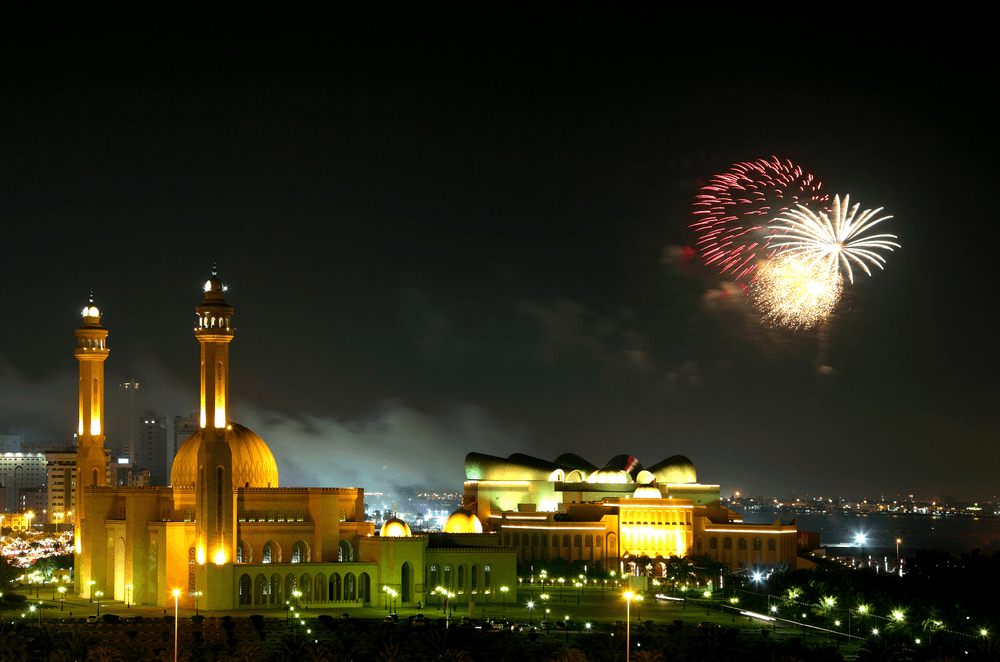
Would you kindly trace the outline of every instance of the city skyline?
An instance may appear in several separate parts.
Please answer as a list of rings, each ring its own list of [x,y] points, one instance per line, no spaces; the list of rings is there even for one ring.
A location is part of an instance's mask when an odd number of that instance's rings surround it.
[[[813,27],[812,39],[846,38],[845,48],[782,64],[788,71],[727,69],[740,49],[736,30],[713,52],[693,51],[685,38],[642,45],[571,35],[513,45],[501,39],[336,40],[297,32],[269,36],[107,35],[16,39],[4,44],[4,116],[9,128],[0,160],[8,190],[0,210],[8,252],[0,270],[13,320],[0,347],[0,425],[39,440],[60,439],[77,425],[73,332],[91,288],[108,332],[107,384],[139,381],[135,409],[174,418],[197,410],[196,342],[190,337],[199,290],[216,259],[238,330],[232,348],[234,419],[258,432],[274,450],[284,485],[457,488],[466,452],[546,457],[575,451],[599,466],[622,451],[650,464],[675,454],[687,455],[722,492],[863,494],[867,491],[952,495],[961,500],[996,498],[997,357],[992,324],[996,298],[988,253],[998,235],[989,193],[997,172],[997,133],[987,102],[973,90],[996,70],[996,56],[895,31],[874,44],[875,26],[848,34],[837,21]],[[902,246],[881,270],[848,288],[829,326],[828,374],[816,375],[817,332],[764,326],[739,289],[691,254],[690,202],[699,184],[735,163],[773,156],[791,159],[866,206],[884,206]],[[958,247],[944,241],[943,227],[972,230]],[[748,34],[771,19],[746,15]],[[802,19],[783,18],[782,32],[794,32]]]

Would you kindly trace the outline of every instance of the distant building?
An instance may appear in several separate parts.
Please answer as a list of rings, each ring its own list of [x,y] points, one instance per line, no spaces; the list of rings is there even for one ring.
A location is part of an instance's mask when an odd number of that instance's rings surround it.
[[[0,453],[13,453],[22,452],[23,435],[15,435],[9,434],[7,435],[0,435]]]
[[[34,513],[35,517],[32,524],[41,525],[46,522],[47,498],[47,488],[43,486],[39,487],[21,488],[19,491],[19,510],[22,512],[29,512]]]
[[[6,487],[6,499],[3,505],[5,513],[13,513],[20,511],[20,490],[25,489],[36,488],[45,486],[47,478],[45,454],[41,453],[3,452],[0,456],[0,484]]]
[[[52,452],[46,453],[48,494],[47,503],[47,518],[50,523],[57,525],[71,523],[71,513],[75,509],[77,476],[76,471],[76,451],[66,451],[64,452]]]
[[[160,416],[152,411],[148,411],[138,419],[138,432],[132,459],[133,467],[149,469],[149,476],[150,484],[160,486],[167,485],[167,416]]]
[[[138,430],[139,414],[136,408],[136,396],[140,385],[134,381],[120,383],[115,392],[111,394],[108,404],[108,425],[105,431],[106,437],[106,446],[111,449],[114,456],[128,458],[131,464],[135,464],[135,447],[139,433]]]

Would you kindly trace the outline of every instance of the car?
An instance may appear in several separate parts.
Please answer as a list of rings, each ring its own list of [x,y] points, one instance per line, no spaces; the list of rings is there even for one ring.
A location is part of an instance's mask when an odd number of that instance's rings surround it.
[[[722,627],[721,625],[713,622],[703,621],[698,624],[698,627],[709,628],[718,628]]]
[[[521,632],[528,627],[526,624],[520,623],[513,623],[510,627],[511,632],[515,632],[517,633]]]
[[[91,615],[86,618],[87,624],[96,624],[98,621],[98,617],[95,615]]]
[[[422,614],[417,614],[410,622],[411,627],[418,628],[424,628],[429,626],[429,619]]]
[[[542,630],[547,630],[545,631],[552,629],[552,623],[548,621],[541,621],[538,627]]]

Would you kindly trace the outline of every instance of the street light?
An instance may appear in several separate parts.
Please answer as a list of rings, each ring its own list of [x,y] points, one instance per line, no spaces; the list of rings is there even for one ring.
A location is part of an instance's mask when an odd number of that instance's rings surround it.
[[[174,641],[174,662],[177,662],[178,656],[178,602],[180,593],[180,589],[175,588],[173,591],[173,595],[175,598],[175,617],[174,622],[175,626]]]
[[[93,585],[97,582],[93,580],[87,582],[89,589],[88,587],[88,591],[89,599],[90,603],[93,603]]]
[[[560,600],[564,599],[563,598],[563,585],[565,581],[565,578],[559,578],[558,580],[560,587]]]
[[[627,618],[626,641],[626,662],[629,662],[630,656],[630,606],[632,598],[636,596],[633,591],[629,590],[623,594],[627,602]]]
[[[501,586],[499,589],[502,595],[502,613],[505,613],[505,598],[507,593],[509,589],[507,586]]]
[[[99,618],[100,614],[100,605],[101,607],[100,601],[101,597],[105,594],[101,591],[98,591],[94,594],[97,598],[97,615]]]
[[[66,587],[59,587],[58,590],[60,594],[60,599],[61,611],[64,611],[64,598],[66,590],[67,590]]]
[[[526,608],[528,609],[529,613],[529,626],[533,624],[532,615],[532,611],[534,608],[534,602],[529,600],[526,604]]]
[[[126,603],[126,607],[130,609],[130,604],[129,600],[130,594],[133,588],[133,585],[129,584],[125,586]]]
[[[199,602],[201,595],[202,597],[202,592],[197,590],[194,594],[196,605],[196,616],[200,615],[199,614]]]

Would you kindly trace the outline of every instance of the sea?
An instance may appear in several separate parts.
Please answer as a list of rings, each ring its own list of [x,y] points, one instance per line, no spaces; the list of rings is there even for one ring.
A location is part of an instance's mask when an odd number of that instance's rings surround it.
[[[748,510],[743,513],[744,523],[769,524],[779,518],[784,524],[796,518],[799,531],[820,532],[821,546],[829,548],[833,554],[835,548],[855,548],[856,534],[865,534],[865,550],[867,554],[896,556],[896,538],[900,539],[899,552],[901,556],[912,556],[918,549],[935,549],[957,554],[978,548],[986,552],[1000,552],[1000,518],[993,516],[974,516],[962,515],[940,516],[904,514],[820,513],[797,513],[792,510]]]

